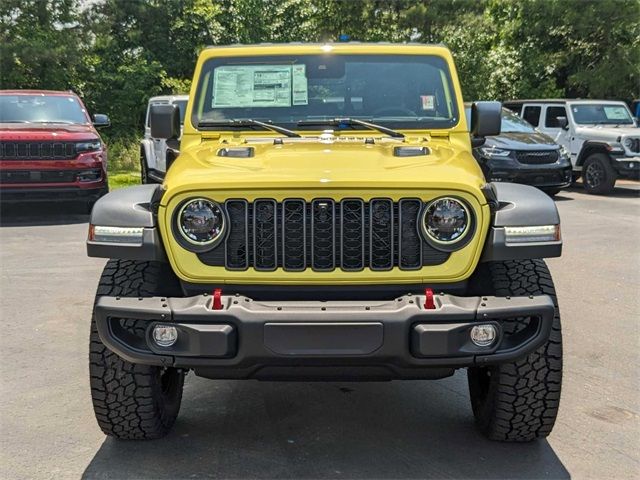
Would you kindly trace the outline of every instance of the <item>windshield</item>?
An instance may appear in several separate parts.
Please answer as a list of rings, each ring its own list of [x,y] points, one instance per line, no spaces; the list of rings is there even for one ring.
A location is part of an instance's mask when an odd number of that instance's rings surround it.
[[[446,61],[438,56],[392,55],[301,55],[287,56],[220,58],[209,60],[204,65],[200,78],[191,119],[194,126],[233,119],[251,119],[269,122],[291,128],[319,128],[298,126],[299,122],[319,121],[345,117],[370,121],[392,128],[450,128],[458,122],[455,96]],[[200,128],[225,129],[225,125],[209,126]],[[349,128],[361,128],[353,123]]]
[[[509,109],[503,108],[501,112],[501,133],[535,133],[536,131],[532,125],[518,116]],[[471,125],[471,107],[465,107],[465,113],[468,125]]]
[[[511,111],[503,108],[501,116],[501,133],[535,133],[534,127],[529,123],[515,114]]]
[[[609,124],[622,125],[633,124],[633,120],[626,106],[618,104],[573,104],[571,108],[575,124]]]
[[[84,110],[75,97],[59,95],[54,96],[40,95],[24,95],[0,95],[0,123],[59,123],[88,124],[89,120]]]

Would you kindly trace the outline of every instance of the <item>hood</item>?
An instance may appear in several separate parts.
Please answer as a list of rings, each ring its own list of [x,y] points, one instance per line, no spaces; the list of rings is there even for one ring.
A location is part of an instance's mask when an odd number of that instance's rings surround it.
[[[310,138],[297,139],[287,139],[280,145],[273,145],[273,139],[262,142],[248,142],[236,146],[254,148],[253,156],[249,158],[233,158],[217,156],[221,148],[233,146],[216,141],[207,141],[183,150],[165,178],[165,187],[169,190],[164,198],[169,198],[176,194],[189,191],[219,189],[239,190],[256,189],[289,189],[322,190],[351,189],[355,190],[372,189],[422,189],[426,188],[471,191],[481,198],[480,186],[485,183],[481,170],[467,148],[462,143],[455,145],[447,140],[437,140],[414,143],[383,139],[376,139],[376,144],[365,144],[364,138],[358,138],[328,142]],[[428,147],[428,155],[408,157],[394,156],[394,148],[401,146]]]
[[[632,126],[618,127],[600,125],[592,126],[585,125],[576,127],[576,134],[591,140],[599,140],[616,142],[619,137],[624,136],[640,137],[640,129]]]
[[[4,123],[0,123],[0,141],[45,141],[49,140],[70,141],[96,139],[100,138],[92,124],[44,124]]]
[[[485,146],[494,146],[498,148],[502,148],[512,150],[556,150],[558,146],[551,137],[539,132],[530,133],[514,132],[504,132],[497,136],[486,137]]]

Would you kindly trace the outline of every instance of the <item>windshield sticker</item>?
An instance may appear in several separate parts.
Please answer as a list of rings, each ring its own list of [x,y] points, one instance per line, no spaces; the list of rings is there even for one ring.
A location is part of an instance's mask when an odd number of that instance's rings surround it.
[[[258,66],[222,66],[215,69],[214,76],[212,108],[278,107],[290,107],[292,95],[292,69],[290,65],[262,65]]]
[[[292,101],[293,105],[308,105],[308,84],[306,76],[306,65],[304,64],[292,66]]]
[[[434,110],[435,108],[435,96],[433,95],[421,95],[422,110]]]
[[[625,107],[617,106],[605,106],[604,111],[607,119],[612,120],[628,120],[628,115]]]

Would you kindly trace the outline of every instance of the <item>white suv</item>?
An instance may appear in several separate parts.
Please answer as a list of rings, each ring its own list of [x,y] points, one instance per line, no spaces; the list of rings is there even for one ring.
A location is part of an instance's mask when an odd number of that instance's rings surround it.
[[[140,146],[141,176],[141,180],[143,184],[152,183],[159,183],[163,181],[167,168],[167,153],[168,147],[166,139],[152,138],[149,120],[149,113],[152,105],[177,105],[179,109],[181,126],[183,125],[185,112],[188,99],[188,95],[172,95],[168,96],[158,96],[150,98],[148,104],[145,125],[145,133]]]
[[[569,151],[575,180],[582,175],[584,188],[588,193],[603,194],[612,191],[617,178],[629,178],[638,179],[640,175],[640,132],[630,111],[624,102],[599,100],[566,100],[529,100],[507,101],[502,104],[515,112],[542,132],[554,138],[556,142]]]

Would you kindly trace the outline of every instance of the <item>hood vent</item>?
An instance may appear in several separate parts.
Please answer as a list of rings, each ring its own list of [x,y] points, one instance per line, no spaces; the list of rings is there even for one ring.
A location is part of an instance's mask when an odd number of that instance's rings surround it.
[[[243,158],[249,158],[254,156],[254,147],[232,147],[230,148],[223,148],[218,151],[217,155],[220,157]]]
[[[407,157],[424,156],[429,155],[430,151],[427,147],[402,146],[399,146],[394,148],[394,156],[399,157]]]

